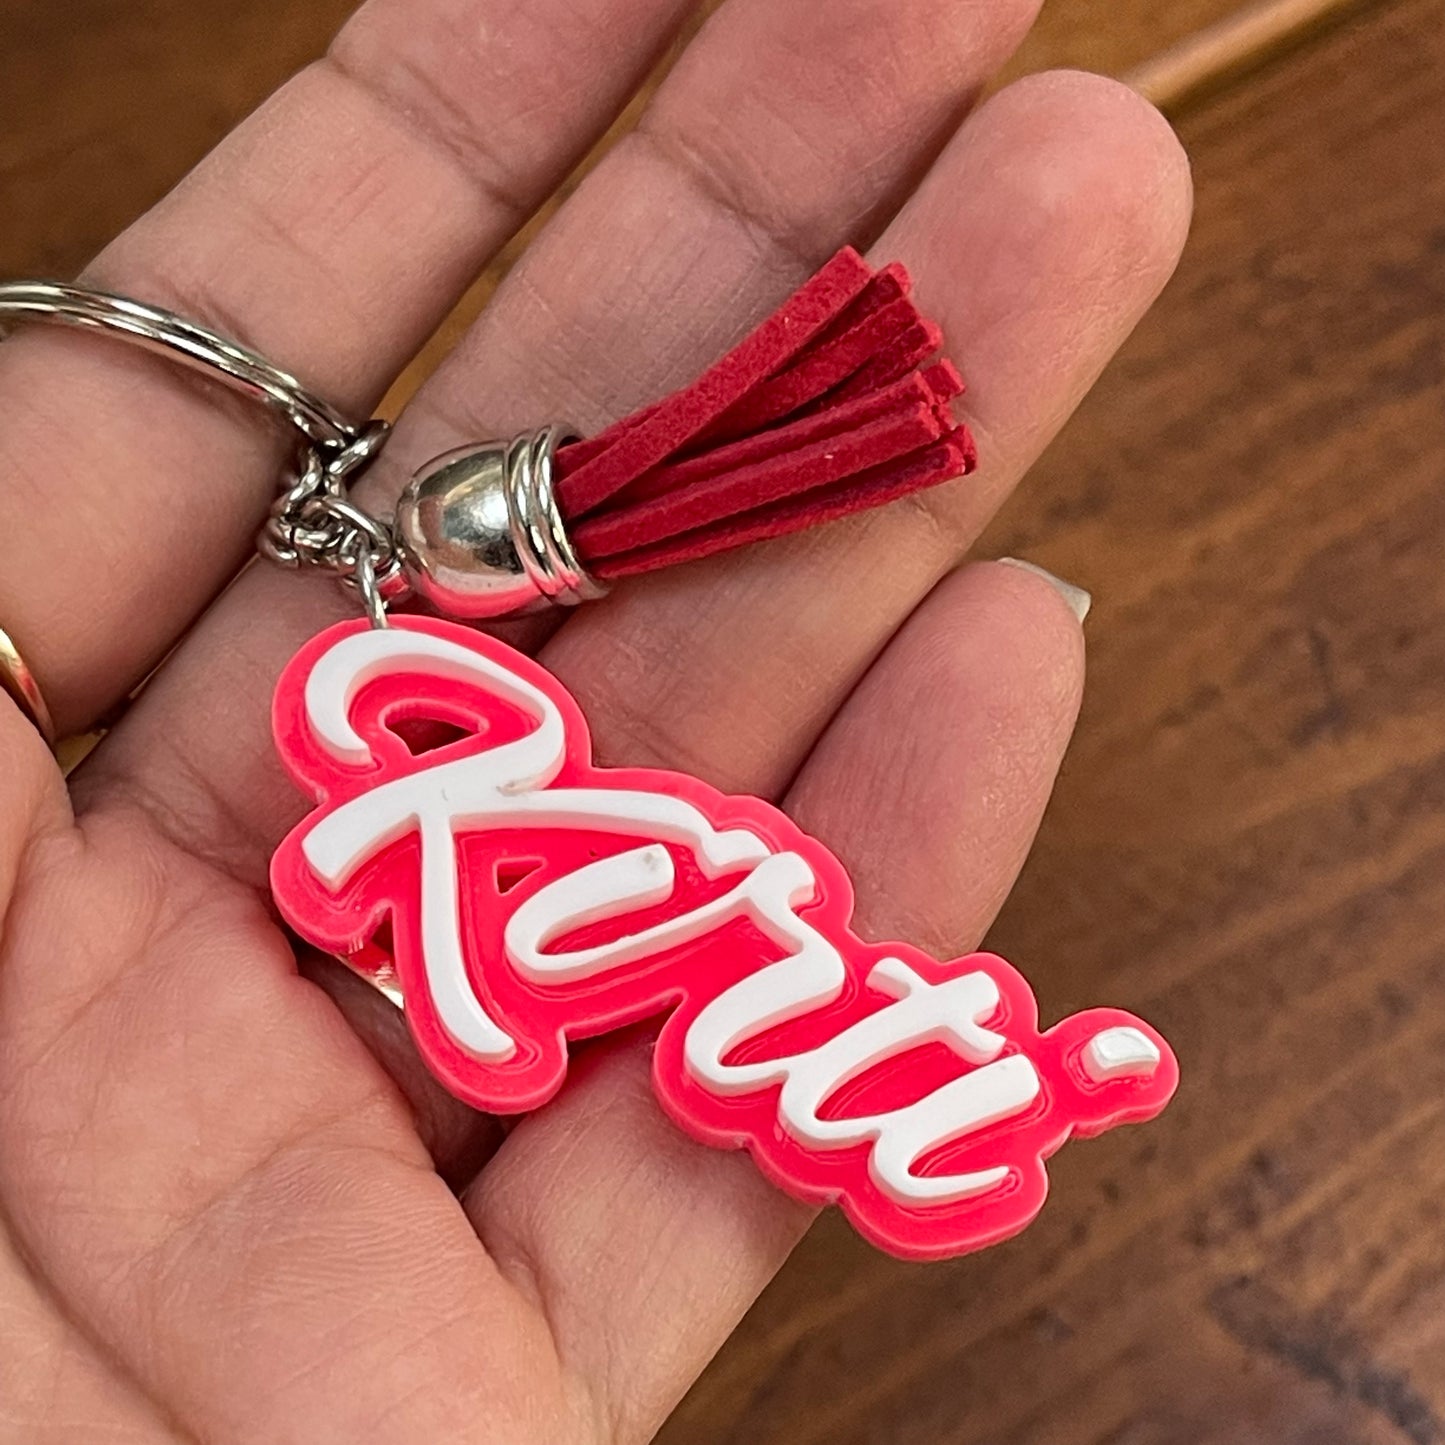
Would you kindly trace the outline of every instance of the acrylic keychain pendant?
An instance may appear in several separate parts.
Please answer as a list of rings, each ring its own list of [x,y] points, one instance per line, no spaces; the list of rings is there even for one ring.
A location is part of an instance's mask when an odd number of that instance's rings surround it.
[[[458,621],[586,601],[615,580],[855,512],[971,471],[974,444],[949,410],[963,383],[938,351],[940,332],[915,310],[901,266],[875,272],[847,249],[693,384],[584,441],[562,426],[460,449],[420,469],[386,525],[349,500],[346,486],[387,440],[384,422],[357,428],[257,354],[167,312],[85,289],[26,282],[0,288],[0,318],[59,321],[109,331],[171,354],[276,407],[303,435],[302,464],[276,502],[259,548],[281,564],[329,568],[357,591],[368,616],[314,637],[283,671],[274,703],[276,741],[287,770],[316,806],[276,851],[271,878],[277,907],[302,939],[338,955],[401,1005],[424,1061],[448,1090],[479,1109],[514,1114],[542,1106],[566,1081],[568,1042],[659,1019],[653,1087],[670,1117],[707,1145],[747,1149],[774,1184],[807,1201],[839,1204],[865,1236],[900,1256],[963,1254],[1013,1235],[1037,1214],[1047,1191],[1046,1161],[1066,1140],[1157,1115],[1177,1087],[1177,1063],[1161,1036],[1121,1010],[1090,1009],[1041,1032],[1033,992],[1011,965],[988,953],[940,962],[904,943],[866,943],[851,930],[853,889],[839,861],[773,806],[670,771],[594,767],[582,710],[554,678],[522,654]],[[388,616],[388,607],[414,593],[444,616]]]
[[[852,887],[838,860],[772,806],[752,797],[728,797],[679,772],[594,768],[581,709],[551,675],[502,643],[448,621],[408,616],[379,631],[359,621],[334,627],[305,646],[283,674],[275,704],[276,740],[295,781],[320,805],[280,846],[271,871],[276,903],[298,933],[404,997],[409,1028],[430,1068],[450,1091],[479,1109],[512,1114],[543,1105],[564,1083],[568,1042],[666,1013],[654,1054],[654,1089],[673,1120],[706,1144],[747,1148],[777,1186],[814,1203],[837,1202],[867,1237],[898,1255],[928,1258],[965,1252],[1013,1235],[1038,1212],[1048,1186],[1044,1162],[1066,1139],[1156,1115],[1174,1090],[1178,1069],[1163,1039],[1132,1014],[1102,1009],[1074,1015],[1041,1034],[1031,989],[1009,964],[987,953],[941,963],[904,944],[867,944],[851,931]],[[416,755],[395,728],[425,722],[462,730],[462,737]]]

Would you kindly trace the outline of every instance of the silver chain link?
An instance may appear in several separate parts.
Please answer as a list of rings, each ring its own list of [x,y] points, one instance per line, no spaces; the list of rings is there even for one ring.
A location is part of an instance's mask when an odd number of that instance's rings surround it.
[[[258,550],[269,559],[288,568],[316,567],[330,571],[359,593],[373,622],[383,618],[386,605],[408,591],[401,557],[391,529],[347,498],[350,480],[377,456],[390,434],[389,424],[376,419],[350,438],[317,441],[304,448],[296,477],[278,496],[258,539]]]

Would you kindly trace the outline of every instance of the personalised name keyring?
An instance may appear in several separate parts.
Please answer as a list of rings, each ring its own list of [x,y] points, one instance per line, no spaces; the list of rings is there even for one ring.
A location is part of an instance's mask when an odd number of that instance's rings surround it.
[[[270,877],[277,908],[300,937],[341,957],[401,1005],[420,1054],[445,1088],[477,1109],[513,1114],[542,1107],[566,1082],[569,1042],[663,1016],[653,1054],[653,1089],[676,1124],[709,1146],[746,1149],[777,1187],[813,1203],[835,1203],[880,1247],[917,1259],[966,1253],[1018,1233],[1044,1205],[1048,1158],[1069,1139],[1157,1116],[1178,1086],[1177,1061],[1155,1029],[1121,1009],[1088,1009],[1041,1030],[1033,992],[1015,968],[991,953],[940,961],[905,943],[869,943],[852,930],[853,888],[839,860],[767,801],[723,794],[682,772],[596,766],[580,705],[536,662],[468,624],[552,605],[581,605],[621,579],[844,516],[971,472],[975,446],[950,409],[964,387],[898,264],[877,271],[847,248],[695,382],[586,439],[561,424],[462,448],[422,467],[387,523],[350,501],[349,486],[387,442],[386,423],[354,424],[250,349],[165,311],[114,295],[50,283],[0,285],[0,321],[47,321],[100,330],[177,359],[274,409],[298,432],[299,449],[257,543],[279,565],[327,569],[356,592],[365,617],[331,627],[304,645],[279,678],[272,716],[280,759],[315,808],[277,848]],[[415,752],[403,735],[426,723],[447,725],[437,746]],[[393,611],[406,600],[437,615]]]

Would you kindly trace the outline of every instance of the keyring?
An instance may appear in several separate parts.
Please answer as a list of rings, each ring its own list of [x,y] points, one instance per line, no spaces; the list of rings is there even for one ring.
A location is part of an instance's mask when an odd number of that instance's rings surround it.
[[[111,335],[177,361],[279,411],[311,443],[341,443],[355,440],[361,430],[325,401],[304,387],[297,379],[242,344],[169,311],[113,293],[65,283],[20,281],[0,284],[0,323],[33,322],[57,324]]]
[[[942,333],[912,305],[901,265],[877,270],[846,248],[693,382],[586,438],[559,424],[467,446],[426,463],[401,492],[394,520],[379,519],[347,495],[347,484],[387,440],[385,423],[355,426],[250,350],[154,307],[75,287],[30,283],[0,288],[0,316],[98,328],[177,359],[279,409],[302,438],[299,467],[284,480],[259,546],[281,564],[329,568],[358,592],[369,617],[337,623],[305,643],[280,676],[271,718],[281,761],[315,806],[278,847],[269,872],[276,910],[304,941],[341,958],[398,1002],[428,1068],[461,1101],[491,1113],[522,1113],[551,1099],[567,1077],[569,1042],[665,1014],[652,1050],[653,1089],[671,1117],[703,1143],[750,1150],[772,1182],[809,1202],[837,1201],[871,1239],[903,1255],[932,1258],[982,1247],[1021,1230],[1044,1204],[1048,1158],[1068,1139],[1157,1115],[1176,1088],[1178,1066],[1164,1039],[1122,1009],[1088,1009],[1044,1030],[1025,979],[993,954],[939,959],[905,943],[867,940],[851,926],[854,891],[840,860],[768,801],[720,794],[704,780],[664,769],[599,767],[580,703],[544,667],[469,623],[598,596],[607,583],[840,518],[966,474],[976,458],[971,436],[949,409],[964,381],[938,350]],[[387,602],[411,590],[441,615],[387,617]],[[923,1046],[933,1051],[921,1083],[907,1061]],[[0,674],[26,676],[15,652]]]
[[[346,499],[347,486],[384,446],[391,428],[379,419],[359,426],[288,373],[245,345],[170,311],[120,295],[79,285],[31,280],[0,283],[0,327],[21,323],[57,324],[107,335],[178,363],[264,405],[283,418],[299,434],[300,454],[294,477],[288,476],[258,540],[258,549],[271,560],[288,567],[321,566],[337,574],[360,594],[369,617],[384,620],[386,603],[407,591],[400,556],[388,528],[360,514]]]
[[[547,426],[504,442],[484,442],[434,460],[419,473],[401,497],[395,524],[369,514],[348,497],[349,486],[386,444],[391,428],[379,419],[359,426],[259,353],[192,320],[129,297],[72,284],[38,281],[0,282],[0,324],[24,322],[59,324],[106,334],[172,360],[278,412],[296,430],[301,442],[298,465],[284,481],[256,544],[264,557],[288,568],[317,567],[329,570],[358,594],[373,626],[385,627],[388,606],[415,591],[440,610],[473,617],[496,616],[549,604],[571,605],[600,595],[606,590],[579,562],[568,536],[553,484],[553,456],[576,433],[563,425]]]

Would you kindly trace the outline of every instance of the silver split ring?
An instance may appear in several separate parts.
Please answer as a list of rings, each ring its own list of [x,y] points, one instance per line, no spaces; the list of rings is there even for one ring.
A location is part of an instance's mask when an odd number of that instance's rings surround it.
[[[0,326],[25,322],[63,325],[110,336],[182,365],[264,405],[284,418],[300,437],[301,451],[294,477],[289,476],[257,542],[261,552],[287,566],[316,565],[330,569],[359,590],[364,586],[381,596],[362,598],[370,614],[405,590],[398,559],[385,528],[359,530],[334,504],[344,498],[346,482],[379,452],[390,431],[385,421],[356,425],[291,375],[244,345],[167,310],[112,293],[72,284],[36,281],[0,282]],[[357,561],[364,549],[370,564],[363,569]]]

